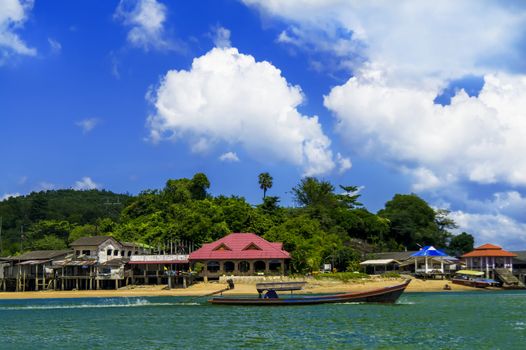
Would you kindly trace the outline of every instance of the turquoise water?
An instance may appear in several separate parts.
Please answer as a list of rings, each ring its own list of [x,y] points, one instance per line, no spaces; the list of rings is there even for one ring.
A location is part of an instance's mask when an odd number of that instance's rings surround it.
[[[305,306],[265,307],[221,306],[207,304],[189,297],[107,298],[31,300],[0,300],[0,349],[7,349],[241,349],[451,349],[526,349],[526,292],[474,292],[470,293],[405,293],[396,305],[338,304]]]

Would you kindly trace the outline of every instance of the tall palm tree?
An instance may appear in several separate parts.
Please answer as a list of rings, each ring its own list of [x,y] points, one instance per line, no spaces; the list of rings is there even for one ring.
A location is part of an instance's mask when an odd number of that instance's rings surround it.
[[[263,199],[265,199],[266,195],[266,191],[272,187],[273,183],[273,179],[268,172],[264,172],[264,173],[259,174],[259,183],[260,187],[263,191]]]

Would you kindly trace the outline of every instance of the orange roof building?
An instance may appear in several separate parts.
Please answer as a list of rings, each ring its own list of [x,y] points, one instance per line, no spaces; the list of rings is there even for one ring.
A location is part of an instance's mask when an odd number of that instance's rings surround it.
[[[487,278],[493,278],[495,269],[506,269],[512,272],[513,270],[513,258],[517,256],[517,255],[503,249],[499,246],[491,244],[485,244],[476,248],[472,251],[461,256],[465,260],[467,269],[485,271]]]

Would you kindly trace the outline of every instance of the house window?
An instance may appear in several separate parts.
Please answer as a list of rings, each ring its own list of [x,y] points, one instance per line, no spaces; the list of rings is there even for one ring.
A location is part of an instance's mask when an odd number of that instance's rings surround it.
[[[127,255],[129,258],[132,254],[132,251],[128,251]]]
[[[248,272],[250,269],[250,263],[247,261],[240,261],[238,267],[240,272]]]
[[[76,256],[80,256],[81,253],[80,250],[76,250]]]
[[[112,249],[108,249],[107,251],[107,255],[110,256],[112,255]]]
[[[264,272],[266,268],[266,263],[263,261],[256,261],[254,264],[254,270],[257,272]]]
[[[125,252],[123,249],[121,252],[121,256],[125,256]]]
[[[277,272],[281,270],[281,262],[278,260],[273,260],[269,262],[269,270],[272,271]]]
[[[229,272],[233,272],[235,270],[235,266],[234,262],[230,261],[226,261],[223,266],[224,272],[229,273]]]
[[[207,271],[213,273],[215,273],[219,271],[220,267],[220,265],[218,261],[209,261],[207,265]]]
[[[114,250],[114,256],[118,256],[119,254],[119,250]]]
[[[89,250],[83,250],[82,253],[84,255],[89,256],[91,255],[91,251]]]

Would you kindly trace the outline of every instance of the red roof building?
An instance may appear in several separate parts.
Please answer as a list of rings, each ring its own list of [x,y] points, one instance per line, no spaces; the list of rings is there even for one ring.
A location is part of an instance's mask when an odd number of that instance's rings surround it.
[[[486,271],[486,278],[494,278],[494,269],[506,269],[512,272],[513,270],[513,257],[518,256],[515,254],[507,251],[496,245],[490,244],[485,244],[476,248],[472,251],[463,255],[462,256],[466,263],[467,268],[473,270]]]
[[[282,243],[274,243],[266,240],[253,233],[232,233],[212,243],[205,244],[199,249],[191,253],[189,257],[190,262],[195,265],[196,261],[205,264],[202,274],[205,279],[218,277],[225,274],[239,275],[270,274],[283,274],[285,270],[285,262],[290,259],[290,255],[287,251],[283,250]]]

